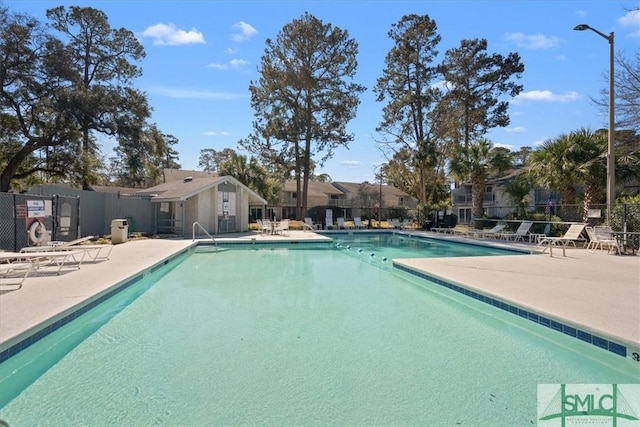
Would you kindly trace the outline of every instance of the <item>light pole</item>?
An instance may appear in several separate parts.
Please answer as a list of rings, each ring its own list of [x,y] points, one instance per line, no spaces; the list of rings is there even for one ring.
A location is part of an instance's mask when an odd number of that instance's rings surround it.
[[[379,178],[379,199],[378,220],[378,228],[381,228],[382,214],[382,205],[383,201],[382,190],[382,180],[383,174],[382,169],[382,165],[380,165]]]
[[[615,165],[614,142],[615,123],[614,114],[614,82],[615,78],[614,71],[614,31],[607,35],[593,28],[586,24],[580,24],[573,28],[577,31],[591,30],[608,41],[610,47],[609,64],[609,112],[607,165],[607,204],[606,221],[610,224],[612,210],[615,197]]]

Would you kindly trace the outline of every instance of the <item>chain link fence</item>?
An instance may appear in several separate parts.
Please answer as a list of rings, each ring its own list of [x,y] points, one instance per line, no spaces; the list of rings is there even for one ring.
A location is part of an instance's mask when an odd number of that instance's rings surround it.
[[[70,241],[79,238],[79,198],[64,196],[46,196],[26,194],[0,193],[0,250],[17,251],[24,247],[49,241]],[[39,223],[37,234],[34,230],[36,223]]]

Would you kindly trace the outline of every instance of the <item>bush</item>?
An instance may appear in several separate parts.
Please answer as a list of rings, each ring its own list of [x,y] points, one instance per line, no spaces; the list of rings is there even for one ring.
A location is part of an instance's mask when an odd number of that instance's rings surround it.
[[[631,231],[636,232],[640,231],[640,195],[631,196],[621,197],[617,202],[613,209],[611,217],[611,224],[609,224],[613,230],[619,231],[623,230],[624,225],[625,209],[626,207],[626,215],[627,231]]]

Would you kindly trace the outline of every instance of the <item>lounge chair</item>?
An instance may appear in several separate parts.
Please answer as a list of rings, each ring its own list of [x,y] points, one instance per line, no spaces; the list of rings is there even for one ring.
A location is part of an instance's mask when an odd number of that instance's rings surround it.
[[[366,227],[362,224],[361,217],[354,217],[354,225],[356,229],[362,229]]]
[[[510,240],[517,241],[522,240],[529,235],[529,231],[534,222],[531,221],[524,221],[520,223],[518,228],[515,232],[511,233],[499,233],[498,237],[503,240]]]
[[[51,250],[36,252],[31,251],[23,252],[0,252],[0,262],[19,263],[30,263],[33,271],[37,273],[43,273],[52,271],[59,275],[63,268],[70,268],[79,269],[87,252],[80,250],[69,250],[65,249],[58,251]]]
[[[506,226],[507,225],[503,223],[499,223],[495,225],[495,226],[488,230],[481,229],[475,229],[464,231],[454,231],[454,234],[461,234],[467,237],[484,238],[499,238]]]
[[[442,227],[431,227],[429,231],[434,232],[446,234],[456,234],[456,230],[454,228]]]
[[[261,222],[261,229],[263,234],[271,234],[273,230],[273,227],[271,221],[268,219],[262,219]]]
[[[563,250],[563,257],[565,253],[566,246],[570,244],[576,247],[576,242],[586,242],[586,239],[582,238],[581,235],[585,228],[586,224],[581,223],[579,224],[572,224],[564,235],[559,237],[541,237],[538,242],[537,246],[545,246],[542,252],[543,254],[548,248],[552,256],[552,246],[561,245]]]
[[[392,219],[391,220],[391,227],[395,229],[401,229],[402,227],[402,226],[399,219],[398,218],[394,218]]]
[[[275,224],[273,232],[275,234],[279,234],[284,235],[288,233],[289,227],[289,219],[284,219]]]
[[[86,241],[94,239],[94,236],[84,236],[86,237],[79,238],[68,242],[62,241],[55,241],[49,242],[48,246],[72,246],[77,245]]]
[[[590,239],[590,241],[587,247],[591,249],[594,254],[595,250],[599,248],[604,249],[605,245],[608,249],[608,253],[615,249],[619,255],[622,252],[618,241],[612,233],[612,229],[609,227],[601,227],[598,226],[594,227],[587,227],[585,228]]]
[[[334,225],[333,224],[333,211],[329,209],[327,210],[326,211],[325,222],[325,226],[327,230],[333,229]]]
[[[401,229],[405,229],[412,228],[413,226],[413,221],[409,219],[403,219],[403,220],[401,224]]]
[[[345,224],[345,220],[344,217],[339,217],[336,219],[337,223],[337,228],[340,229],[345,229],[352,228]]]
[[[319,229],[320,227],[320,225],[318,224],[314,224],[311,217],[305,217],[304,220],[305,223],[310,229],[315,230]]]
[[[30,247],[25,247],[20,250],[21,253],[64,251],[83,251],[85,255],[83,259],[88,260],[92,262],[105,261],[109,259],[112,250],[115,245],[113,244],[98,244],[94,245],[60,245],[52,246]]]
[[[33,272],[33,267],[31,263],[27,262],[9,262],[5,263],[0,263],[0,280],[0,285],[21,285],[31,272]],[[7,279],[16,279],[11,281],[7,282],[6,278]]]

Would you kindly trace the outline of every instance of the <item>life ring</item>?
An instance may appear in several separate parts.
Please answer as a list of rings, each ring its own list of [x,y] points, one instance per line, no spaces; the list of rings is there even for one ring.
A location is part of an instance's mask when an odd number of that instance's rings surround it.
[[[35,221],[29,228],[28,233],[29,231],[29,236],[32,242],[38,244],[44,242],[47,236],[47,231],[45,225],[39,221]]]

